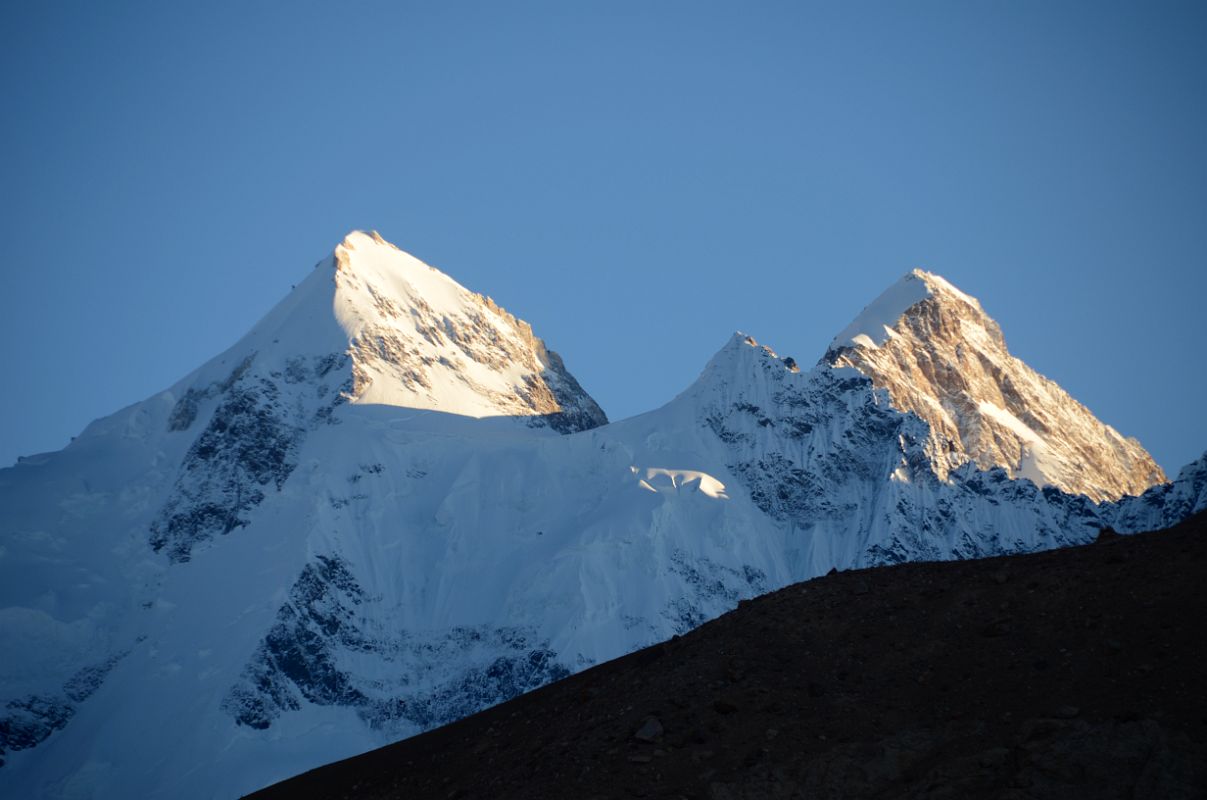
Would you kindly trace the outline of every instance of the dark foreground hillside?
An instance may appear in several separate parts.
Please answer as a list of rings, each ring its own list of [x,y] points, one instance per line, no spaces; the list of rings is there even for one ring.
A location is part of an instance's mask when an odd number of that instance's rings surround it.
[[[1087,547],[970,562],[919,564],[835,574],[761,597],[683,637],[631,654],[436,731],[296,777],[258,793],[256,798],[751,798],[1207,798],[1207,648],[1202,632],[1207,615],[1207,515],[1168,531],[1102,540]]]

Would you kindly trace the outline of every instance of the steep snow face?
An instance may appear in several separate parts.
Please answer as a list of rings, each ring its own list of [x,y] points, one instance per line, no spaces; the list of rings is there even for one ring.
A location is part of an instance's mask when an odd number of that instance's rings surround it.
[[[929,423],[932,433],[926,448],[941,478],[969,461],[984,469],[1000,467],[1009,475],[1102,501],[1138,494],[1166,480],[1162,471],[1136,439],[1126,438],[1105,424],[1058,386],[1009,353],[998,324],[985,314],[979,302],[936,275],[916,269],[882,294],[833,340],[822,362],[841,367],[854,367],[888,392],[896,408],[914,413]]]
[[[876,349],[894,335],[893,327],[908,309],[931,296],[931,291],[920,271],[915,270],[885,291],[871,303],[842,331],[832,341],[829,349],[859,346]]]

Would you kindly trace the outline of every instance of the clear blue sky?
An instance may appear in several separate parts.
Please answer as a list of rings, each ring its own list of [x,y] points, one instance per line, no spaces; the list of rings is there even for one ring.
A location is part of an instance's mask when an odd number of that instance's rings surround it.
[[[1207,6],[1192,2],[688,2],[290,3],[49,2],[0,6],[0,231],[2,235],[0,460],[61,447],[91,420],[160,391],[237,339],[352,228],[371,228],[530,321],[615,420],[656,407],[684,388],[736,328],[810,364],[865,303],[915,265],[938,272],[984,302],[1015,352],[1125,434],[1137,436],[1171,472],[1207,448]]]

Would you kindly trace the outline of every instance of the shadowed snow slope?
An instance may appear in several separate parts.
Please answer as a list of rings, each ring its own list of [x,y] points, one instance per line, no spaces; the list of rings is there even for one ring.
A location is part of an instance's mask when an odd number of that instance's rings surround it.
[[[1198,516],[1170,531],[1106,538],[1092,545],[1013,557],[951,563],[910,564],[823,576],[756,599],[682,637],[641,650],[441,729],[308,773],[255,794],[249,800],[328,798],[391,800],[448,796],[513,800],[556,798],[688,797],[721,800],[1020,798],[1031,800],[1186,800],[1207,797],[1207,672],[1199,629],[1207,610],[1202,574],[1207,558],[1207,516]]]
[[[353,234],[240,343],[168,391],[92,424],[71,446],[0,471],[0,792],[13,797],[231,797],[312,767],[441,725],[591,665],[688,630],[757,594],[839,568],[1025,552],[1091,540],[1102,526],[1170,518],[1204,503],[1198,473],[1139,498],[1103,505],[966,461],[936,465],[931,428],[855,369],[821,364],[807,373],[741,334],[733,336],[689,389],[660,409],[613,425],[524,324],[372,235]]]
[[[1138,494],[1166,477],[1137,440],[1125,438],[1100,420],[1053,382],[1040,375],[1009,353],[999,326],[985,314],[977,300],[965,294],[937,275],[915,269],[873,302],[833,340],[823,360],[834,365],[855,367],[889,393],[895,407],[921,416],[932,428],[927,450],[940,476],[971,460],[982,468],[1001,467],[1009,474],[1100,501]]]

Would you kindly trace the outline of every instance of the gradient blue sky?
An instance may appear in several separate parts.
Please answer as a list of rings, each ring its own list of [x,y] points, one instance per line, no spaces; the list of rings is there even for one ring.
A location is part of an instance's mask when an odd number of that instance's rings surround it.
[[[2,238],[0,460],[61,447],[90,421],[161,390],[235,341],[352,228],[370,228],[530,321],[614,420],[656,407],[687,386],[734,329],[740,329],[805,363],[815,362],[836,332],[885,287],[915,265],[936,271],[979,299],[1001,324],[1013,351],[1127,435],[1136,435],[1171,472],[1207,449],[1207,20],[1203,3],[949,2],[245,3],[67,3],[51,1],[0,6],[0,169]]]

